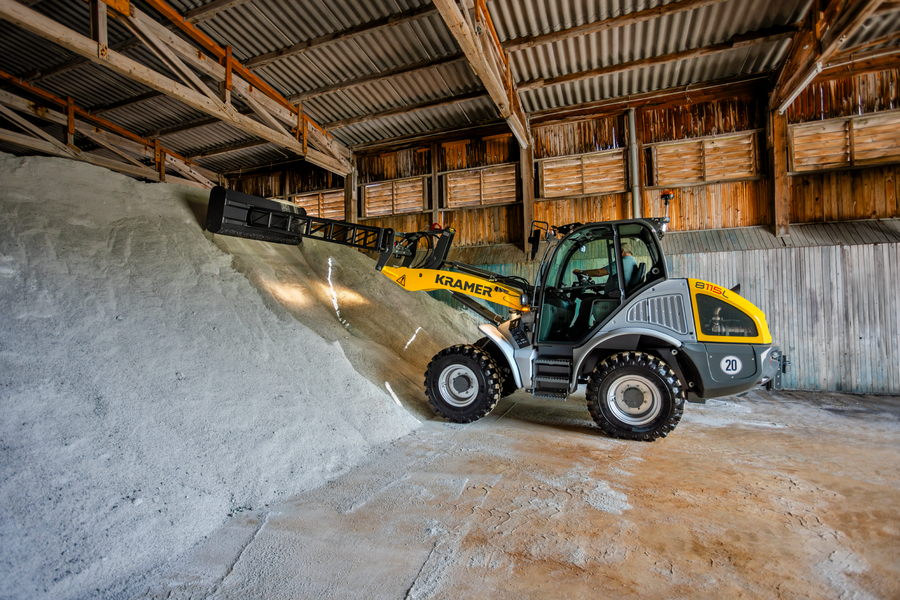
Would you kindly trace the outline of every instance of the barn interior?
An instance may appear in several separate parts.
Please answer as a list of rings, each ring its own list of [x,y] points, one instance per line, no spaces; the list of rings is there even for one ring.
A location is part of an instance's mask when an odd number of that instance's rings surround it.
[[[0,0],[0,399],[5,415],[0,432],[0,598],[167,598],[746,597],[890,598],[900,596],[900,435],[900,172],[900,3],[887,0],[371,0]],[[485,320],[444,291],[408,292],[378,273],[373,255],[315,240],[288,246],[206,232],[209,193],[217,186],[302,209],[311,217],[400,232],[454,231],[448,259],[535,283],[546,241],[530,252],[536,222],[547,226],[669,217],[662,245],[670,278],[694,278],[733,288],[764,312],[774,341],[791,360],[776,389],[688,404],[678,429],[653,444],[609,438],[591,421],[583,386],[564,402],[543,402],[521,388],[472,425],[448,423],[432,413],[421,380],[433,356],[448,346],[475,343]]]

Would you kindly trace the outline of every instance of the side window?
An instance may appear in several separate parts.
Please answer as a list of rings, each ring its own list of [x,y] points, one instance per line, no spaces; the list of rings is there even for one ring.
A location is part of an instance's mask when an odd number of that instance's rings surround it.
[[[623,272],[625,279],[625,289],[627,294],[641,287],[645,284],[664,277],[665,269],[662,263],[663,259],[651,234],[645,227],[639,224],[632,224],[618,227],[621,238],[621,245],[623,252]]]

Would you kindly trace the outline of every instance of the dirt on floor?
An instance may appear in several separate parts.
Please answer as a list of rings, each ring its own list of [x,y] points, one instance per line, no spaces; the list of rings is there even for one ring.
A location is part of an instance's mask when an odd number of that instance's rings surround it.
[[[754,394],[689,405],[684,419],[673,435],[650,444],[605,438],[591,422],[581,392],[565,403],[542,403],[521,392],[501,402],[490,416],[466,427],[434,421],[372,455],[370,461],[331,483],[278,506],[256,507],[233,516],[228,525],[179,560],[117,592],[159,598],[465,598],[900,598],[900,398],[795,392]]]

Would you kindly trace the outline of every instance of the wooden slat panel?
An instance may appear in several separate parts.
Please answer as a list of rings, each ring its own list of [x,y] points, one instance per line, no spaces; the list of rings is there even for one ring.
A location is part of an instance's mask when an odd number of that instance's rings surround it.
[[[321,205],[321,217],[336,220],[344,220],[345,216],[345,199],[343,191],[335,191],[322,194]]]
[[[603,193],[620,192],[626,189],[624,150],[615,151],[583,157],[584,167],[584,193],[598,194]]]
[[[661,145],[656,147],[657,161],[657,180],[660,185],[676,185],[703,181],[702,142],[687,142],[682,144]]]
[[[481,174],[477,171],[464,171],[460,172],[449,173],[445,176],[447,188],[447,207],[452,208],[481,205]]]
[[[394,212],[397,213],[422,211],[424,206],[423,202],[424,194],[424,179],[415,179],[394,182]]]
[[[854,119],[853,128],[855,161],[860,163],[900,161],[900,114],[892,113],[890,114]]]
[[[293,199],[294,204],[305,209],[308,215],[318,217],[322,217],[319,213],[319,192],[297,196],[296,195]]]
[[[753,161],[754,151],[753,147],[755,136],[750,134],[740,136],[707,140],[703,142],[706,168],[706,181],[718,181],[753,176],[755,172]]]
[[[836,120],[790,126],[793,137],[793,167],[795,171],[804,171],[845,166],[850,165],[850,147],[847,120]]]
[[[506,165],[502,166],[489,168],[483,170],[483,179],[482,200],[484,205],[515,202],[517,185],[516,176],[517,169],[515,165]]]
[[[392,213],[393,182],[383,182],[385,183],[372,184],[366,185],[364,189],[365,197],[365,216],[388,215]]]
[[[568,158],[559,160],[545,161],[540,164],[543,172],[544,192],[544,197],[550,198],[580,195],[584,193],[582,185],[582,163],[580,158]]]

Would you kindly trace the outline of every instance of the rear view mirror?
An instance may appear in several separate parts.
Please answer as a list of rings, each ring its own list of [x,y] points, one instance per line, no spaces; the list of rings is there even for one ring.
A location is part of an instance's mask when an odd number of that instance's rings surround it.
[[[540,229],[534,229],[532,235],[528,239],[530,244],[531,256],[531,260],[534,261],[536,257],[538,251],[542,233]]]

